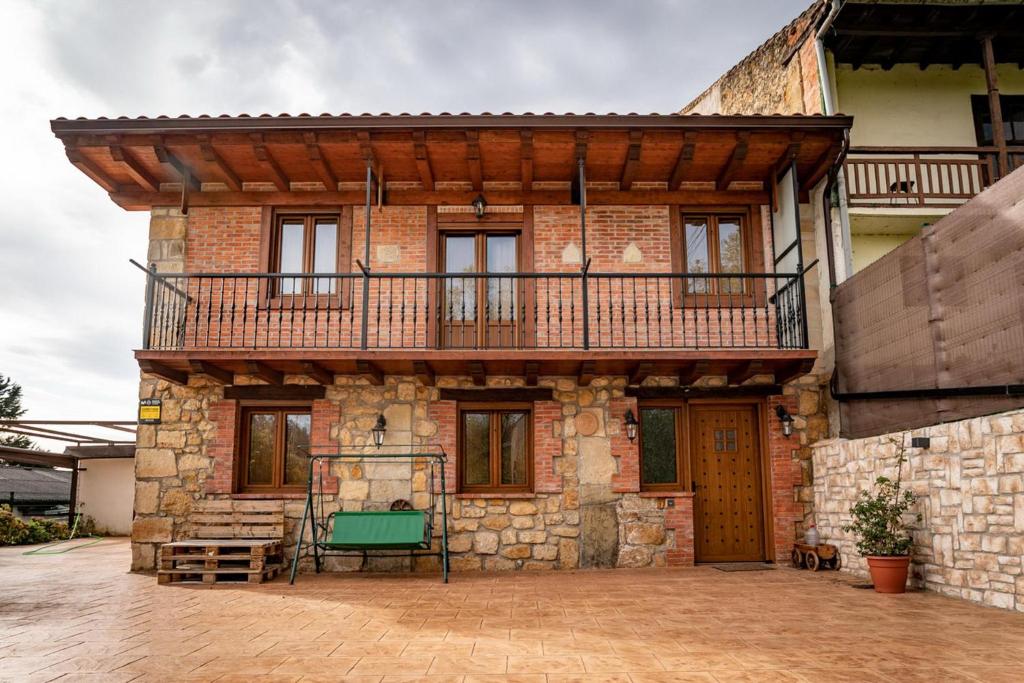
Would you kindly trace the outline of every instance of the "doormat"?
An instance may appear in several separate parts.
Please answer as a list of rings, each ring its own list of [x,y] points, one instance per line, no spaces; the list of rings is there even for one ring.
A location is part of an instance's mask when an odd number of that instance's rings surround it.
[[[761,571],[767,571],[774,570],[776,566],[761,563],[751,562],[741,562],[739,563],[729,563],[709,565],[714,569],[725,572]]]

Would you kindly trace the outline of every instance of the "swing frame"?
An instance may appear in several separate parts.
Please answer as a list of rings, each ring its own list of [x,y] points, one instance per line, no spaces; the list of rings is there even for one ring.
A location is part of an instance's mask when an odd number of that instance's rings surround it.
[[[304,550],[312,547],[316,574],[320,572],[326,556],[362,557],[364,565],[370,557],[440,557],[443,582],[448,583],[449,568],[448,529],[447,526],[448,494],[447,493],[445,466],[448,457],[441,445],[392,445],[384,448],[397,448],[400,452],[367,452],[365,447],[343,448],[329,453],[311,453],[308,456],[307,496],[291,568],[289,584],[294,584],[297,574],[299,560]],[[406,461],[412,465],[416,460],[426,460],[430,462],[428,483],[430,503],[425,533],[425,547],[396,552],[379,552],[376,547],[338,548],[330,541],[335,511],[327,513],[324,508],[323,480],[324,470],[329,468],[331,461]],[[437,551],[431,549],[438,497],[441,505],[441,543]],[[304,543],[306,523],[309,520],[312,537],[307,545]],[[439,492],[435,492],[435,468],[438,469]],[[319,514],[314,496],[319,496]],[[416,452],[416,449],[428,449],[426,452]],[[328,468],[320,465],[326,461]]]

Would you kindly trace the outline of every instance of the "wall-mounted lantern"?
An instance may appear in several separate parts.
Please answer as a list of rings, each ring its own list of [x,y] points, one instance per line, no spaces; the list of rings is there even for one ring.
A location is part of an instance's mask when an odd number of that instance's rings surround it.
[[[386,420],[382,414],[379,414],[376,423],[372,429],[372,435],[374,444],[377,448],[381,447],[383,443],[387,425]]]
[[[630,442],[632,442],[637,438],[638,422],[631,409],[628,408],[624,416],[624,422],[627,436]]]
[[[473,207],[477,218],[482,218],[485,214],[487,203],[485,199],[481,193],[471,202]]]
[[[792,435],[794,418],[789,413],[784,406],[780,405],[776,407],[776,413],[782,425],[782,432],[784,436],[788,438]]]

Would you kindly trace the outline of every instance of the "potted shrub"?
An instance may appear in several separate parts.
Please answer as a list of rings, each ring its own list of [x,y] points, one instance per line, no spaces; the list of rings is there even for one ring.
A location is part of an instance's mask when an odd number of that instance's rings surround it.
[[[897,475],[895,480],[882,476],[875,479],[874,491],[861,491],[855,503],[850,510],[853,519],[852,523],[843,527],[845,531],[854,533],[858,539],[856,544],[859,554],[866,557],[876,593],[905,593],[908,573],[912,540],[907,518],[917,498],[912,492],[901,488],[902,467],[905,460],[905,448],[901,438],[897,444]],[[913,516],[918,522],[921,516],[917,514]]]

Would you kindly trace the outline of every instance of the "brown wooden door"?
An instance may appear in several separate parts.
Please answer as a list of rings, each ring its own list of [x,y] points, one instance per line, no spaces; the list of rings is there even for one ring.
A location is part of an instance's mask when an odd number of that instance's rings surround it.
[[[518,235],[513,233],[478,233],[464,231],[444,235],[441,259],[445,272],[454,275],[442,281],[440,345],[447,348],[514,348],[521,327],[521,280],[500,275],[516,272],[518,259]],[[487,273],[488,277],[467,277],[458,273]]]
[[[759,429],[756,407],[747,405],[691,405],[690,410],[690,432],[695,492],[694,506],[695,546],[696,561],[703,562],[764,561],[764,527]]]

